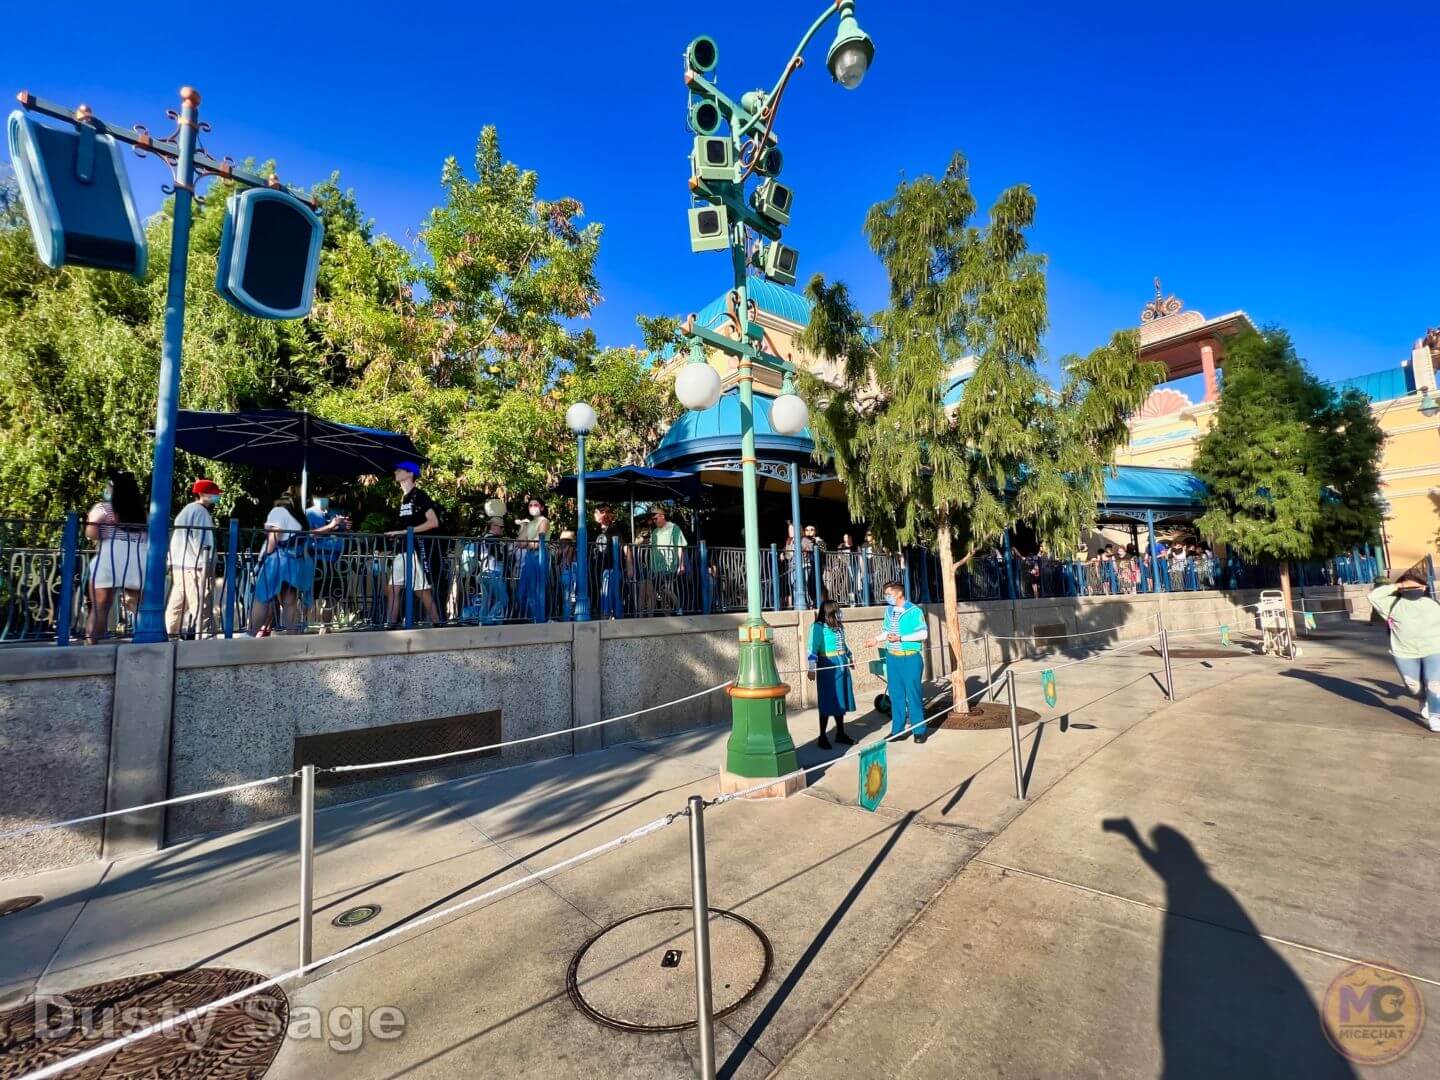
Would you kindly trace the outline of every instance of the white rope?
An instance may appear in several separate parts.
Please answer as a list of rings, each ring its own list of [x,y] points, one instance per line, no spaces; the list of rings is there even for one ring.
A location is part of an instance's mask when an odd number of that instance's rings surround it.
[[[583,725],[564,728],[554,731],[445,753],[381,762],[329,767],[317,770],[323,773],[342,773],[366,771],[448,759],[543,740],[603,726],[681,704],[708,695],[731,685],[735,679],[730,679],[720,684],[670,701]]]
[[[1029,636],[984,635],[980,638],[969,638],[964,641],[979,641],[987,637],[994,640],[1030,642],[1058,640],[1114,633],[1124,628],[1117,626],[1072,634]]]
[[[666,827],[686,812],[680,811],[658,818],[625,834],[514,881],[416,920],[401,924],[384,933],[206,1004],[187,1011],[24,1075],[20,1080],[45,1080],[86,1063],[109,1055],[152,1036],[190,1022],[218,1009],[234,1004],[320,967],[351,956],[442,918],[513,891],[524,885],[552,876],[583,861],[607,853]]]
[[[75,825],[175,804],[185,803],[293,779],[301,774],[297,771],[289,773],[158,801],[66,820],[29,826],[0,833],[0,840]]]
[[[1026,674],[1043,674],[1043,671],[1056,671],[1097,660],[1104,659],[1119,653],[1125,652],[1137,646],[1159,639],[1159,634],[1154,634],[1111,648],[1099,651],[1094,655],[1060,664],[1049,665],[1038,672],[1032,670]]]

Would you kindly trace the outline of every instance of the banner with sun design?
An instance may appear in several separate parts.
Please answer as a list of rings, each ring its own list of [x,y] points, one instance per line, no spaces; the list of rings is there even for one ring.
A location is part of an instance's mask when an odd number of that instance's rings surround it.
[[[1316,620],[1314,614],[1308,611],[1302,613],[1304,626],[1306,630],[1316,630]]]
[[[887,742],[881,741],[863,750],[859,756],[859,789],[858,800],[860,807],[868,811],[875,811],[885,796],[888,785],[888,775]]]
[[[1227,647],[1231,645],[1230,632],[1228,625],[1221,625],[1219,628],[1219,637],[1221,645]]]
[[[1054,707],[1058,699],[1058,694],[1053,670],[1047,669],[1041,672],[1041,682],[1045,701],[1048,707]]]

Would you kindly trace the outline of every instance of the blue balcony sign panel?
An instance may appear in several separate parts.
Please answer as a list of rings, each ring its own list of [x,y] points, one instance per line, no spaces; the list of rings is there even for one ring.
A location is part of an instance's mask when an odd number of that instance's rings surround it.
[[[69,130],[41,125],[25,112],[17,109],[8,118],[9,151],[39,259],[52,270],[69,265],[124,272],[139,277],[145,274],[148,254],[145,237],[137,214],[120,150],[115,140],[81,119]]]
[[[228,198],[218,263],[216,290],[227,302],[250,315],[267,319],[291,319],[304,317],[311,309],[324,228],[320,217],[302,201],[281,190],[255,188]]]

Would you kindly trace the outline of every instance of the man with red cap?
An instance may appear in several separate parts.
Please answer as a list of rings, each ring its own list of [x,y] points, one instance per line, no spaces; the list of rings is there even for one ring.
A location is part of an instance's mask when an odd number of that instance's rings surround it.
[[[166,613],[166,629],[170,636],[204,637],[214,635],[213,601],[214,521],[210,513],[223,491],[214,481],[202,478],[196,480],[191,490],[195,498],[182,509],[175,519],[170,540],[169,560],[172,582]]]

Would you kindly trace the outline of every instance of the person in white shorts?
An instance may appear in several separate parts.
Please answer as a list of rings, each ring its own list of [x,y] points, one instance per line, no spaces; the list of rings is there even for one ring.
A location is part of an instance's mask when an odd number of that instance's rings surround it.
[[[95,644],[106,636],[116,590],[122,590],[124,607],[133,614],[138,609],[148,551],[145,506],[135,477],[127,472],[111,469],[101,500],[94,505],[87,516],[86,537],[97,542],[97,550],[88,567],[89,610],[87,615],[85,638],[87,644]]]
[[[410,587],[423,610],[425,620],[433,624],[439,621],[424,549],[418,538],[421,534],[439,529],[438,504],[417,486],[420,466],[407,460],[395,466],[394,477],[402,492],[397,521],[398,528],[387,532],[387,536],[403,540],[412,528],[417,540],[410,561]],[[400,622],[406,582],[406,559],[403,545],[399,554],[393,559],[388,594],[387,622],[392,625]]]

